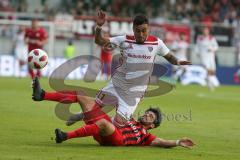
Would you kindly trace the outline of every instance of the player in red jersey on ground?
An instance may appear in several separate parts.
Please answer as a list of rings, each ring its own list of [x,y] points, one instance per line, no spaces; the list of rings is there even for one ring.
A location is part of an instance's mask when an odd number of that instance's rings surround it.
[[[101,145],[116,146],[155,146],[169,148],[179,146],[190,148],[194,146],[194,142],[188,138],[182,138],[178,140],[166,140],[157,137],[149,133],[148,130],[158,127],[161,123],[162,117],[160,110],[157,108],[150,108],[140,117],[138,121],[134,120],[133,118],[124,125],[120,127],[115,127],[112,122],[111,118],[105,113],[101,109],[99,105],[91,98],[83,96],[78,96],[78,100],[84,114],[84,120],[86,125],[73,131],[69,132],[64,132],[59,129],[55,129],[56,139],[55,137],[56,143],[61,143],[66,140],[74,138],[84,137],[91,136]]]
[[[31,28],[26,29],[25,37],[25,41],[28,45],[28,52],[32,51],[34,49],[41,49],[43,48],[44,44],[46,44],[48,37],[46,30],[43,28],[38,26],[38,20],[34,19],[32,21]],[[32,79],[33,79],[35,75],[33,69],[29,68],[29,73]],[[39,78],[41,77],[41,73],[39,69],[37,69],[37,73],[36,74]]]

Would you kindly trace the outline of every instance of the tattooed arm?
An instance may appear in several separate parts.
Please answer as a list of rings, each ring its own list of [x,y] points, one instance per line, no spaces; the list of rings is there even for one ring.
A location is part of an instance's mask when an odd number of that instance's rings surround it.
[[[102,30],[98,25],[95,30],[95,43],[101,46],[103,46],[109,43],[110,42],[109,38],[102,36],[101,30]]]
[[[109,38],[102,36],[102,31],[101,33],[102,29],[101,26],[105,23],[106,19],[106,14],[102,11],[101,10],[98,12],[98,16],[96,21],[97,25],[95,31],[95,43],[101,46],[102,46],[109,43]]]

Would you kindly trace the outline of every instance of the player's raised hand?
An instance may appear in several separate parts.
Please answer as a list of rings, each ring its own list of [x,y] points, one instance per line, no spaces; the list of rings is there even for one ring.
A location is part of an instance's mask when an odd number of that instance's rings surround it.
[[[179,140],[179,145],[183,147],[191,149],[195,144],[194,143],[191,139],[187,138],[183,138]]]
[[[191,65],[193,64],[189,61],[178,61],[178,65]]]
[[[98,26],[101,26],[105,23],[106,19],[106,15],[101,9],[100,11],[99,9],[97,18],[96,22]]]

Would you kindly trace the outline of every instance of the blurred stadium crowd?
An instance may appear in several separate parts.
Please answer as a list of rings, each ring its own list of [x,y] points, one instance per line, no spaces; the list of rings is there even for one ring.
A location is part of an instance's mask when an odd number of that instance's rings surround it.
[[[187,23],[194,22],[217,22],[236,25],[240,20],[240,0],[143,0],[100,0],[55,0],[56,5],[50,8],[47,0],[41,0],[39,8],[34,10],[37,13],[43,13],[49,15],[50,17],[60,12],[65,13],[71,14],[75,16],[88,15],[95,15],[97,10],[101,8],[114,16],[121,17],[131,17],[137,13],[143,13],[147,15],[152,19],[156,18],[159,20],[176,20]],[[30,7],[27,0],[0,0],[0,11],[17,12],[28,12]]]

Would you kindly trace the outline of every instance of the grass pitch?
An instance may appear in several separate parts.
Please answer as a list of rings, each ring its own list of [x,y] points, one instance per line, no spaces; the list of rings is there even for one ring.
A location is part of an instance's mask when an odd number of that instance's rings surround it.
[[[175,139],[186,136],[192,138],[198,146],[191,150],[182,148],[167,149],[152,147],[103,147],[98,145],[91,137],[85,138],[80,138],[67,141],[61,144],[55,144],[54,137],[54,128],[60,128],[68,132],[79,127],[84,123],[78,123],[70,127],[65,126],[65,122],[57,118],[54,111],[56,104],[55,102],[33,102],[31,99],[31,81],[28,79],[4,78],[0,77],[0,115],[1,119],[0,132],[0,160],[14,159],[19,160],[36,160],[40,159],[47,160],[100,159],[106,159],[121,160],[125,159],[132,160],[148,159],[177,160],[184,159],[193,160],[201,159],[208,160],[231,159],[235,160],[240,158],[240,86],[223,86],[219,88],[214,92],[211,92],[206,88],[194,85],[188,86],[182,86],[178,85],[176,89],[165,95],[157,97],[145,98],[140,104],[136,113],[140,112],[152,105],[160,107],[165,116],[163,123],[160,127],[151,131],[154,134],[167,139]],[[90,83],[90,86],[94,88],[100,88],[106,84],[102,82]],[[40,80],[44,89],[50,90],[47,79]],[[68,82],[77,85],[87,85],[78,81]],[[79,107],[75,104],[70,109],[75,112]]]

